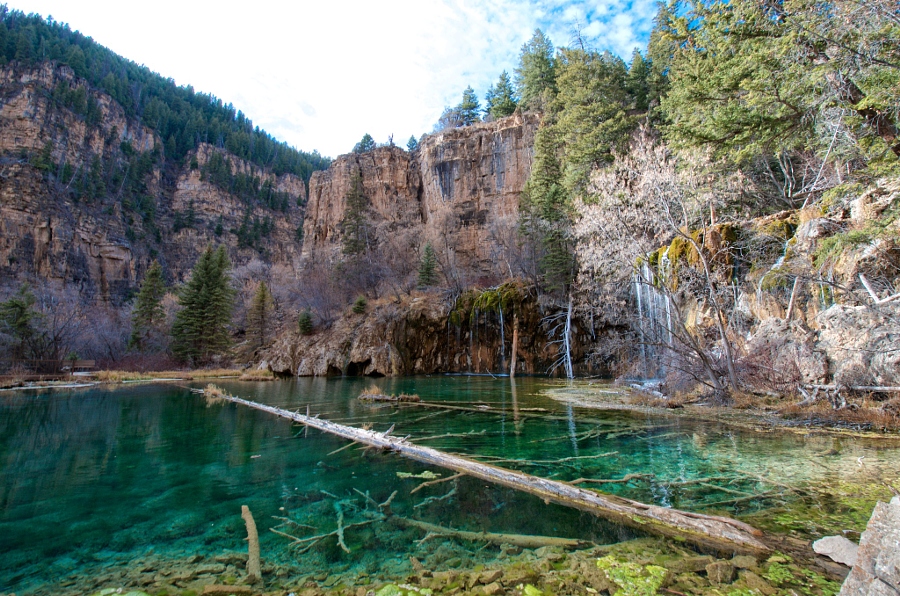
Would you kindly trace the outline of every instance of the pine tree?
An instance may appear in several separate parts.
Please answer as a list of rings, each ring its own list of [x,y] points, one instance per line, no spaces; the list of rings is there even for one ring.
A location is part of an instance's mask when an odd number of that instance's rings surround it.
[[[485,114],[490,116],[495,119],[503,118],[514,113],[517,106],[514,89],[510,80],[508,73],[504,70],[501,74],[497,83],[489,88],[486,98]]]
[[[228,272],[231,266],[223,245],[215,250],[208,246],[193,269],[190,279],[180,291],[179,302],[181,309],[176,315],[172,330],[173,346],[173,354],[180,359],[195,365],[209,362],[212,357],[224,354],[230,346],[230,337],[228,329],[232,314],[234,291],[230,286]]]
[[[464,90],[461,103],[456,108],[459,114],[461,126],[468,126],[480,121],[479,113],[480,109],[479,99],[470,85]]]
[[[37,324],[40,316],[34,309],[36,299],[28,284],[23,284],[14,296],[0,304],[0,337],[7,336],[12,340],[7,348],[9,356],[15,359],[35,358],[34,350],[32,345],[38,334]]]
[[[520,104],[526,109],[541,109],[556,95],[556,80],[554,50],[553,44],[540,29],[536,29],[532,39],[522,46],[519,61],[519,65],[515,70],[515,84],[520,100]]]
[[[154,332],[159,332],[161,325],[164,321],[164,310],[162,304],[162,299],[165,294],[165,286],[162,268],[155,259],[148,269],[142,282],[141,288],[137,296],[132,314],[132,331],[129,342],[129,347],[141,351],[147,350],[149,341]]]
[[[561,51],[557,68],[558,93],[554,106],[558,111],[556,130],[560,141],[565,143],[563,181],[570,193],[582,193],[587,184],[591,169],[607,165],[613,161],[613,152],[626,146],[630,135],[637,123],[636,117],[629,114],[630,103],[625,87],[627,68],[623,60],[607,52],[602,53],[567,49]]]
[[[361,140],[361,141],[354,146],[353,152],[359,154],[367,152],[372,150],[377,146],[373,138],[370,134],[366,133]]]
[[[298,316],[298,329],[302,335],[310,335],[313,331],[312,313],[307,309],[300,312]]]
[[[632,61],[625,82],[625,88],[631,97],[635,109],[640,110],[648,110],[651,100],[651,90],[650,86],[651,70],[651,64],[649,60],[644,59],[640,51],[635,49],[632,56]]]
[[[436,256],[433,248],[430,242],[425,244],[424,253],[419,267],[418,276],[418,287],[424,287],[434,286],[437,282],[436,265]]]
[[[268,344],[270,334],[273,321],[274,307],[274,300],[265,282],[260,282],[252,300],[251,305],[248,311],[246,324],[247,334],[254,349],[261,348]]]
[[[364,194],[361,175],[357,172],[352,175],[348,192],[345,196],[346,208],[341,222],[343,253],[354,261],[358,260],[365,254],[369,247],[368,203]]]
[[[407,143],[407,148],[409,152],[412,152],[418,149],[419,144],[417,140],[414,135],[411,135],[411,136]]]
[[[570,235],[569,208],[569,197],[562,183],[562,167],[557,153],[559,142],[554,129],[549,126],[542,126],[535,136],[534,160],[531,174],[520,197],[521,232],[539,248],[539,271],[546,290],[564,292],[575,278],[575,260]]]

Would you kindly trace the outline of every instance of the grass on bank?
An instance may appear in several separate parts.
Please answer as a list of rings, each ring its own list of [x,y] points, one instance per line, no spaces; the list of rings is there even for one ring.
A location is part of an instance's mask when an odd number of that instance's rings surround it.
[[[244,381],[270,381],[275,379],[274,373],[267,370],[258,370],[244,371],[236,369],[219,368],[217,369],[201,369],[181,371],[173,370],[164,371],[146,372],[111,370],[98,371],[92,375],[94,380],[104,383],[118,383],[136,381],[149,381],[167,379],[172,379],[188,381],[216,378],[233,378]]]

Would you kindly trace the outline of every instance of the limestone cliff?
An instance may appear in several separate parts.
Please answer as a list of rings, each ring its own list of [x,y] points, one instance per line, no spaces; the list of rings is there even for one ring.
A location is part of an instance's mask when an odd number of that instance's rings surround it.
[[[134,291],[151,259],[160,259],[171,281],[183,280],[206,242],[224,243],[237,264],[261,257],[297,268],[300,251],[296,239],[306,197],[304,182],[292,174],[277,177],[210,145],[202,145],[179,164],[165,159],[164,141],[139,122],[128,118],[119,103],[75,76],[68,67],[46,63],[35,69],[20,68],[14,64],[0,69],[0,279],[9,286],[27,279],[44,279],[112,302],[121,302]],[[220,153],[234,174],[244,174],[288,197],[277,211],[257,201],[248,200],[202,177],[204,167],[213,153]],[[250,245],[239,240],[240,226],[262,221],[269,222],[266,235]]]
[[[471,276],[487,275],[498,268],[496,249],[499,229],[517,225],[519,195],[530,173],[534,136],[539,120],[535,114],[516,115],[493,122],[449,130],[425,137],[417,150],[409,154],[398,147],[383,147],[361,154],[350,154],[339,157],[328,170],[314,173],[310,182],[310,196],[304,228],[303,252],[305,256],[337,260],[340,250],[340,222],[346,209],[346,197],[354,174],[361,176],[364,193],[370,204],[371,216],[382,237],[404,233],[415,234],[420,244],[430,241],[448,257],[452,256],[455,267]]]

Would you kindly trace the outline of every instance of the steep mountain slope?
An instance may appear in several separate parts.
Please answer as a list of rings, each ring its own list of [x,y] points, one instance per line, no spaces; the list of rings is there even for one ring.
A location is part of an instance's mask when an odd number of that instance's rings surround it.
[[[134,291],[151,259],[160,259],[171,281],[182,280],[207,242],[225,243],[238,263],[261,257],[296,267],[300,250],[296,239],[306,197],[304,180],[291,173],[277,174],[203,142],[180,160],[167,159],[163,140],[156,131],[127,116],[121,105],[107,94],[90,86],[68,67],[50,61],[31,69],[15,63],[0,70],[0,243],[0,271],[7,286],[34,276],[52,281],[119,303]],[[91,104],[91,118],[77,108]]]

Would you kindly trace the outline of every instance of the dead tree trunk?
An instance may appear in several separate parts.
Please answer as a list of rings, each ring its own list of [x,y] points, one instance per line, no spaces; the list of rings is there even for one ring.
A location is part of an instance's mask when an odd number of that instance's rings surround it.
[[[717,551],[759,554],[771,551],[771,547],[761,540],[762,533],[751,526],[733,519],[681,511],[643,503],[576,487],[562,482],[542,478],[480,462],[411,443],[404,439],[373,431],[343,425],[231,396],[224,396],[223,399],[282,417],[350,440],[397,453],[417,461],[442,467],[486,481],[525,492],[543,500],[578,509],[640,531],[665,536]]]

